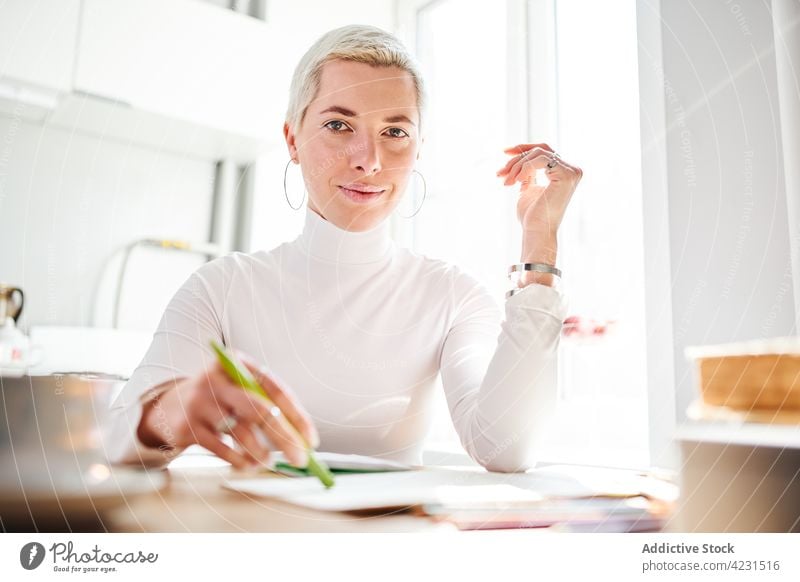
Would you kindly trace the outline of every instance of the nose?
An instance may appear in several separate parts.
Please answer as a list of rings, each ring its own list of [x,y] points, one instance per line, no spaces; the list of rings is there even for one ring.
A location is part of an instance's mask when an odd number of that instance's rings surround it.
[[[350,163],[352,168],[362,172],[366,175],[371,175],[377,173],[381,168],[378,149],[375,140],[369,139],[365,139],[357,144],[355,150],[350,157]]]

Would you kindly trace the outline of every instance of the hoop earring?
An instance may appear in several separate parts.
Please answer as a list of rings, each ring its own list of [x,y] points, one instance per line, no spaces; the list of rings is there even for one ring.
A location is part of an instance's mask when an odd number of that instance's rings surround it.
[[[287,178],[288,168],[291,163],[294,159],[290,159],[285,168],[284,174],[283,187],[286,200],[290,207],[294,210],[298,210],[302,207],[306,197],[306,192],[304,187],[303,199],[298,207],[294,207],[289,200],[287,189],[286,187],[287,183]]]
[[[409,216],[400,215],[401,217],[406,219],[413,218],[420,210],[424,204],[426,198],[427,190],[427,185],[423,175],[415,169],[411,173],[417,173],[422,180],[423,184],[423,196],[422,201],[419,206],[414,213]]]

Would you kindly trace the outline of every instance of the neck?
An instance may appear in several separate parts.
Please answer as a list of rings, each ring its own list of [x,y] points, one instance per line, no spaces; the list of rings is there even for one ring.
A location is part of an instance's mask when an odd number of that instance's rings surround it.
[[[384,220],[374,228],[366,231],[348,231],[337,226],[323,217],[311,207],[307,206],[303,231],[298,240],[307,254],[315,258],[327,261],[348,264],[356,264],[376,262],[385,257],[392,246],[392,241],[390,235],[390,225],[388,219]]]

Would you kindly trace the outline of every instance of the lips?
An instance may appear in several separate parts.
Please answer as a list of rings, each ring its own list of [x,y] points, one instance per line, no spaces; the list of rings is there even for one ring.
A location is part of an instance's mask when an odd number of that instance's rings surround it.
[[[352,183],[345,186],[337,186],[347,199],[355,203],[369,203],[380,198],[387,188],[374,185],[359,183]]]
[[[348,190],[364,194],[369,194],[382,192],[387,189],[385,187],[366,184],[360,183],[352,183],[339,186]]]

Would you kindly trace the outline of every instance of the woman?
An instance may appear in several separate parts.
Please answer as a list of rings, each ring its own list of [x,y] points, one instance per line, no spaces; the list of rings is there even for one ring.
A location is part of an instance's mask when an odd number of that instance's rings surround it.
[[[566,308],[562,295],[553,287],[559,225],[582,172],[559,158],[547,144],[522,144],[505,151],[512,156],[498,174],[505,185],[522,184],[516,213],[523,230],[522,263],[538,264],[519,279],[517,291],[505,300],[505,321],[485,286],[454,266],[397,247],[390,238],[388,217],[399,204],[421,150],[425,92],[418,69],[396,37],[370,26],[348,26],[328,32],[311,47],[295,69],[284,132],[291,162],[300,166],[309,196],[301,236],[270,251],[231,254],[202,266],[187,280],[168,305],[148,352],[115,403],[111,457],[115,461],[161,465],[192,443],[199,444],[241,469],[267,461],[270,443],[298,465],[306,464],[302,444],[284,428],[279,410],[233,385],[213,357],[208,340],[215,339],[236,350],[285,415],[321,450],[364,454],[418,464],[431,415],[431,398],[437,374],[441,377],[453,423],[467,452],[489,470],[514,471],[530,468],[556,399],[556,354]],[[536,185],[536,169],[546,169],[548,187]]]

